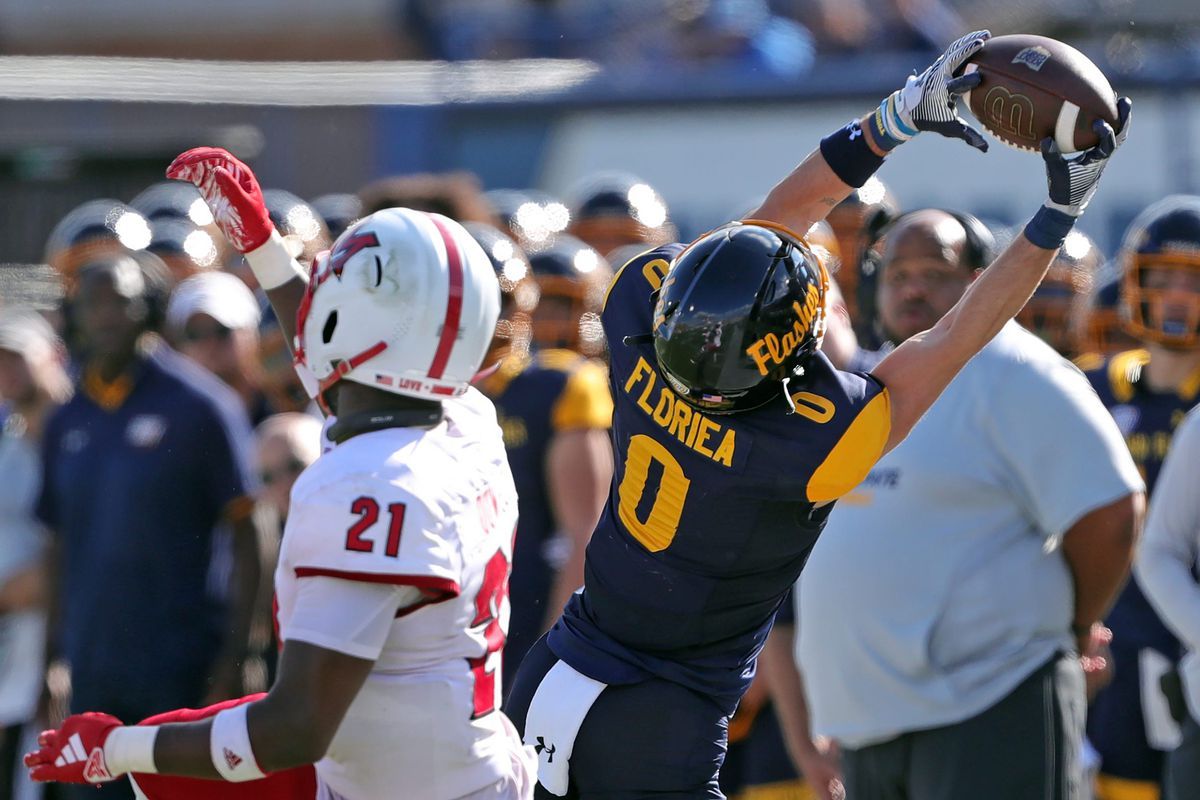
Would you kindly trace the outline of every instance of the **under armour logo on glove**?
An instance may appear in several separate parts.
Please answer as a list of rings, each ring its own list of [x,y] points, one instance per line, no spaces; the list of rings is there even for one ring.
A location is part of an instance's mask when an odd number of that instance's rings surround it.
[[[540,755],[543,751],[547,754],[547,763],[552,763],[554,754],[556,752],[556,748],[553,744],[549,745],[545,744],[543,736],[537,736],[537,743],[534,747],[535,752]]]

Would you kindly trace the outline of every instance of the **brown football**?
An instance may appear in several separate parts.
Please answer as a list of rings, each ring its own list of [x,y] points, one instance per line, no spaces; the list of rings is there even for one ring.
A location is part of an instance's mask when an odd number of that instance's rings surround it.
[[[982,83],[964,96],[971,111],[987,130],[1003,142],[1019,149],[1039,151],[1042,138],[1053,137],[1065,154],[1094,146],[1098,140],[1091,127],[1095,119],[1100,118],[1115,126],[1117,118],[1116,96],[1106,77],[1093,62],[1077,50],[1057,40],[1035,35],[1007,35],[991,38],[966,66],[965,73],[977,70],[983,74]]]

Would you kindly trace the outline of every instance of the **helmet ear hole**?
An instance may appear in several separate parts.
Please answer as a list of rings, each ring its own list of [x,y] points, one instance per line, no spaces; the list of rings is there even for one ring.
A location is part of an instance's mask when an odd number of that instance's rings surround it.
[[[332,339],[338,323],[338,313],[335,309],[327,318],[322,331],[322,340],[324,344],[329,344]]]

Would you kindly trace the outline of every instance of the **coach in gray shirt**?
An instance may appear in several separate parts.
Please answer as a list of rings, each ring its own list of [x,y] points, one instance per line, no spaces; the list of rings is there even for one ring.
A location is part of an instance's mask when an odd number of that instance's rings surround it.
[[[855,492],[840,501],[812,554],[798,592],[799,657],[814,731],[839,741],[846,797],[856,800],[1012,800],[1016,798],[1079,798],[1083,785],[1080,755],[1085,712],[1084,679],[1076,649],[1104,613],[1128,571],[1144,488],[1120,433],[1081,373],[1033,335],[1011,322],[965,368],[903,443],[881,460]],[[978,233],[947,212],[925,211],[903,215],[886,235],[878,298],[883,327],[897,341],[926,328],[955,302],[976,275],[969,253],[982,263]]]
[[[1134,569],[1148,599],[1187,649],[1180,666],[1184,703],[1187,717],[1184,721],[1182,743],[1168,758],[1167,774],[1164,784],[1164,800],[1187,800],[1200,796],[1200,637],[1200,586],[1196,571],[1200,564],[1200,408],[1196,408],[1178,427],[1166,460],[1159,474],[1147,521],[1145,537],[1139,547]]]

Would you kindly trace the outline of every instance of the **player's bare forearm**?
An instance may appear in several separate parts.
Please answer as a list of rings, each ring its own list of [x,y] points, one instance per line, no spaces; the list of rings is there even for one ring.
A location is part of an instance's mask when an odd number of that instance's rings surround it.
[[[809,718],[802,677],[796,666],[793,651],[795,626],[786,624],[776,624],[772,629],[759,657],[759,671],[765,680],[769,695],[775,710],[789,755],[798,770],[805,755],[817,751],[811,735]]]
[[[296,332],[296,324],[297,312],[307,287],[307,282],[299,274],[296,278],[265,292],[275,314],[277,321],[284,334],[289,351],[293,348]]]
[[[1023,306],[1038,285],[1058,250],[1038,247],[1022,234],[976,279],[951,310],[931,329],[908,339],[887,356],[872,372],[889,390],[892,409],[892,426],[885,453],[900,442],[969,360],[984,347]]]
[[[316,762],[324,757],[346,713],[374,665],[373,661],[357,658],[303,642],[288,641],[282,652],[277,680],[267,696],[247,706],[246,723],[254,758],[261,771],[268,773]],[[154,760],[158,773],[201,778],[219,778],[210,754],[211,720],[192,723],[174,723],[161,726],[155,741]]]
[[[818,148],[813,150],[795,169],[774,187],[760,206],[747,215],[747,219],[757,219],[779,223],[803,236],[814,223],[825,218],[832,209],[850,194],[852,188],[837,177]],[[867,133],[867,143],[877,155],[883,155],[870,136],[867,123],[869,116],[860,121]]]
[[[547,454],[547,476],[550,501],[559,533],[568,537],[571,549],[568,557],[556,576],[547,604],[544,629],[548,629],[557,619],[570,596],[583,584],[583,566],[586,547],[606,499],[613,470],[611,451],[607,431],[596,428],[562,431],[556,435]]]
[[[1102,620],[1127,578],[1144,515],[1145,499],[1141,492],[1135,492],[1085,514],[1064,534],[1062,545],[1064,558],[1073,576],[1075,603],[1075,616],[1072,623],[1079,638],[1094,622]]]

